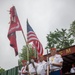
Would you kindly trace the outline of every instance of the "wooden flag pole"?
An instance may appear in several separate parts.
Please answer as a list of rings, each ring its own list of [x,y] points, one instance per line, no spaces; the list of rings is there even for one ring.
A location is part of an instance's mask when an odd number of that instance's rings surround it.
[[[47,75],[49,75],[49,60],[48,53],[48,49],[47,51]]]
[[[22,33],[27,47],[27,59],[29,62],[29,49],[28,44],[25,37],[23,30],[22,29]]]

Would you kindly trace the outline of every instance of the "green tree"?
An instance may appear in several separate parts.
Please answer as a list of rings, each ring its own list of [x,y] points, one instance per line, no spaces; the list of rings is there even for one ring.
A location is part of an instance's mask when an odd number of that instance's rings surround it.
[[[70,29],[69,30],[70,34],[74,35],[72,36],[75,37],[75,22],[74,20],[70,26]]]
[[[49,32],[51,33],[47,34],[47,43],[48,41],[46,48],[49,48],[47,49],[54,47],[58,48],[56,49],[61,49],[66,48],[70,46],[74,43],[74,39],[72,38],[71,37],[71,33],[70,35],[66,29],[57,30],[59,29],[57,29],[53,32]]]
[[[27,50],[28,50],[29,61],[31,57],[36,57],[36,50],[33,49],[31,45],[28,45],[28,47],[27,46],[23,46],[22,51],[21,53],[19,53],[19,61],[18,61],[20,65],[22,60],[28,60],[27,58]],[[28,48],[28,49],[27,48]]]
[[[0,73],[4,72],[5,70],[6,69],[0,68]]]

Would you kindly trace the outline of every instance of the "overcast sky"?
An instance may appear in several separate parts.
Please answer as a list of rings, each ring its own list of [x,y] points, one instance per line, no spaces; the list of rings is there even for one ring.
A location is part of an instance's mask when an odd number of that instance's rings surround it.
[[[7,39],[7,35],[9,27],[10,16],[8,10],[14,5],[16,8],[19,19],[25,35],[26,37],[26,23],[27,17],[31,26],[35,32],[37,36],[41,42],[44,48],[45,48],[47,43],[46,39],[46,35],[51,31],[57,30],[56,29],[56,28],[60,29],[62,28],[67,29],[69,28],[71,23],[75,20],[75,0],[0,0],[0,66],[5,69],[9,69],[14,67],[18,65],[18,55],[16,58],[15,55],[14,50],[11,46],[10,48],[8,37]],[[17,40],[19,52],[21,52],[21,50],[23,46],[24,45],[25,45],[24,39],[22,34],[19,30],[19,32],[17,32]],[[44,55],[46,52],[46,50],[44,50]]]

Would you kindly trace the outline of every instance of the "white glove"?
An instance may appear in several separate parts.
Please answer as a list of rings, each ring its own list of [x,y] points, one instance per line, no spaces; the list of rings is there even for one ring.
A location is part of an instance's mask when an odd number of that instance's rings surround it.
[[[53,62],[48,63],[51,65],[53,65]]]
[[[27,65],[29,65],[29,61],[27,61]]]
[[[31,58],[31,62],[34,62],[33,58],[32,60]]]

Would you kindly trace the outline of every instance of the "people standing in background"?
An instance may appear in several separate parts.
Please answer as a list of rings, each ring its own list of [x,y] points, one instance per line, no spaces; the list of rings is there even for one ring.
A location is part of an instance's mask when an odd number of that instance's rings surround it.
[[[51,57],[49,59],[50,71],[50,75],[61,75],[61,71],[63,63],[63,59],[62,59],[61,55],[57,54],[56,52],[56,48],[52,48],[50,49],[51,55]]]
[[[72,69],[71,67],[70,73],[75,73],[75,65],[73,63],[72,65]]]

